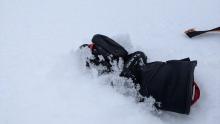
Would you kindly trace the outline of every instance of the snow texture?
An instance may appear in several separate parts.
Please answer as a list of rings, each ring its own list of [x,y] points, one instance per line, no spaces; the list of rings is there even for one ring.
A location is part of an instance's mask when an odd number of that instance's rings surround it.
[[[0,3],[0,106],[0,124],[91,124],[143,124],[147,123],[160,124],[201,124],[218,123],[220,120],[220,53],[220,33],[208,33],[192,39],[187,38],[183,33],[186,29],[194,27],[200,27],[196,29],[209,29],[219,26],[220,15],[219,0],[184,0],[180,1],[172,0],[138,0],[134,1],[128,0],[123,0],[119,1],[113,0],[104,1],[100,0],[18,0],[1,0]],[[116,76],[115,74],[109,75],[98,76],[97,70],[93,69],[88,71],[79,60],[79,55],[77,51],[80,45],[91,41],[92,36],[97,33],[104,34],[111,37],[122,44],[130,53],[139,50],[144,52],[147,56],[149,62],[161,60],[166,61],[172,59],[178,59],[189,57],[193,60],[198,60],[198,64],[195,71],[195,79],[201,90],[201,98],[196,104],[192,106],[190,115],[183,115],[175,113],[162,111],[159,115],[152,112],[151,104],[152,100],[149,100],[148,104],[137,103],[132,96],[126,95],[130,91],[123,86],[123,81],[127,80]],[[112,80],[120,82],[118,87],[114,88],[109,84]],[[127,87],[132,91],[132,86]]]

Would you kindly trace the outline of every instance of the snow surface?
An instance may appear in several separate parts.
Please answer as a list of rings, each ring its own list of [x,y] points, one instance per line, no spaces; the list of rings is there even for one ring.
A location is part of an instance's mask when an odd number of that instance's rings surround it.
[[[220,37],[219,33],[208,34],[190,39],[185,36],[183,31],[192,27],[200,27],[197,29],[208,29],[219,26],[220,18],[220,0],[184,0],[180,1],[174,0],[110,0],[109,1],[99,0],[0,0],[0,111],[0,124],[79,124],[120,124],[124,123],[129,124],[141,124],[145,123],[164,124],[172,124],[176,123],[189,124],[198,124],[218,123],[220,120]],[[195,78],[201,89],[201,99],[192,107],[190,116],[167,112],[163,112],[160,114],[155,114],[150,111],[147,106],[135,102],[132,97],[125,96],[118,92],[110,86],[104,84],[105,80],[96,76],[95,72],[89,73],[84,70],[77,58],[76,51],[81,44],[90,42],[92,35],[99,33],[109,36],[122,43],[130,51],[141,50],[145,52],[149,61],[176,59],[180,59],[185,57],[189,57],[194,60],[198,60],[198,65],[195,71]]]

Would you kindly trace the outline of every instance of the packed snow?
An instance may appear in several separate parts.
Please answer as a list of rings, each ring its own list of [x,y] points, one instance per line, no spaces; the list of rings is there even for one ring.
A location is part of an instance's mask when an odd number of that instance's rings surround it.
[[[128,0],[111,0],[107,1],[97,0],[16,0],[0,0],[0,107],[0,124],[113,124],[143,124],[147,123],[158,124],[203,124],[216,123],[220,121],[220,33],[209,33],[190,39],[183,33],[187,28],[198,27],[197,29],[210,29],[219,26],[220,18],[220,0],[184,0],[180,1],[174,0],[138,0],[134,1]],[[104,34],[116,40],[130,52],[141,50],[147,55],[149,62],[156,61],[166,61],[172,59],[181,59],[189,56],[192,60],[197,60],[198,64],[195,70],[195,79],[199,86],[201,91],[201,98],[196,104],[192,106],[190,115],[183,115],[175,113],[162,111],[155,112],[151,105],[152,99],[145,103],[137,103],[132,95],[133,90],[131,85],[127,88],[121,86],[126,79],[122,79],[115,74],[100,76],[95,69],[87,70],[79,59],[78,48],[82,44],[91,42],[91,37],[97,33]],[[116,88],[109,85],[109,79],[119,83]]]

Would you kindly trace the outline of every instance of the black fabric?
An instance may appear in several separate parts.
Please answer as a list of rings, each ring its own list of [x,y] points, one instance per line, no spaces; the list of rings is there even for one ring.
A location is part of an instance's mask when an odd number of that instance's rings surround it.
[[[110,38],[106,36],[98,34],[97,34],[93,36],[92,41],[96,46],[99,46],[107,51],[109,51],[107,52],[113,55],[113,57],[117,57],[118,58],[120,57],[125,58],[128,54],[128,52],[119,44]]]
[[[123,69],[120,75],[121,76],[127,77],[128,78],[132,78],[132,79],[135,84],[139,84],[141,77],[140,79],[141,75],[141,72],[140,74],[141,67],[147,64],[147,59],[146,55],[142,52],[140,51],[138,51],[128,55],[124,61],[125,61]]]
[[[189,114],[192,98],[192,89],[194,78],[194,69],[197,63],[196,61],[191,61],[188,59],[184,59],[182,60],[173,60],[165,62],[155,62],[149,63],[145,66],[142,67],[141,72],[142,77],[141,78],[141,83],[143,87],[142,93],[141,91],[140,93],[144,96],[148,96],[146,97],[153,96],[156,101],[161,103],[161,106],[155,106],[161,109],[176,112],[185,114]]]
[[[160,105],[156,104],[154,105],[159,109],[185,114],[189,114],[190,110],[190,106],[192,101],[192,90],[194,78],[194,70],[197,63],[196,61],[191,61],[187,58],[180,60],[172,60],[165,62],[158,61],[156,62],[147,63],[147,56],[143,52],[139,51],[132,53],[128,55],[128,52],[121,46],[113,40],[103,35],[98,34],[93,37],[92,41],[96,46],[92,49],[92,53],[96,58],[91,60],[87,63],[92,63],[96,65],[102,65],[107,67],[105,72],[110,72],[112,67],[111,62],[113,60],[118,60],[120,57],[124,59],[124,66],[120,76],[131,78],[135,84],[141,85],[139,91],[142,96],[147,97],[152,96],[156,101],[161,103]],[[102,55],[104,57],[104,61],[99,59],[98,55]],[[83,45],[85,47],[89,45]]]
[[[112,58],[109,58],[111,54],[112,53],[110,53],[101,47],[97,45],[96,44],[94,49],[92,49],[92,54],[94,55],[94,59],[91,59],[90,62],[96,65],[101,65],[107,67],[108,71],[110,71],[111,65],[110,63],[111,59]],[[103,57],[104,59],[105,60],[100,60],[100,57]]]
[[[118,61],[120,57],[121,58],[124,59],[128,56],[128,52],[119,44],[110,38],[106,36],[98,34],[97,34],[93,36],[92,41],[94,44],[94,48],[91,49],[92,53],[94,56],[94,58],[89,60],[87,60],[89,61],[85,64],[89,67],[91,63],[98,66],[98,65],[102,65],[102,66],[106,67],[106,70],[102,70],[104,71],[100,73],[109,72],[111,72],[112,71],[111,66],[112,68],[111,62],[114,61]],[[88,47],[88,46],[86,43],[79,48]],[[100,57],[103,57],[104,59],[105,60],[101,60]]]

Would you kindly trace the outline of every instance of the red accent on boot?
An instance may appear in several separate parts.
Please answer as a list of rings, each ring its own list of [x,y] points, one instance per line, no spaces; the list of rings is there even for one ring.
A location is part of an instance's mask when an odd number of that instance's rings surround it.
[[[95,44],[93,43],[91,44],[89,44],[88,46],[92,51],[95,47]]]
[[[198,86],[195,82],[194,80],[193,85],[193,89],[194,87],[196,88],[192,90],[194,90],[194,94],[191,105],[193,105],[197,100],[198,102],[198,100],[200,97],[200,90]]]

